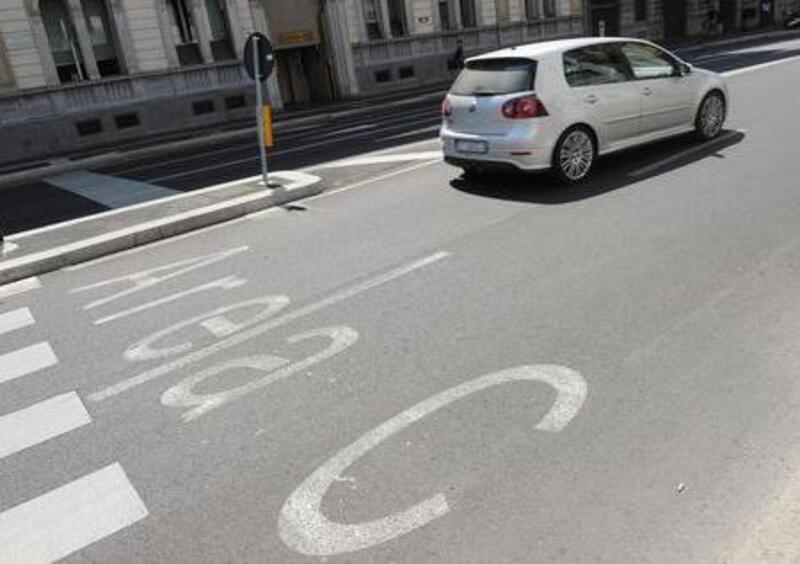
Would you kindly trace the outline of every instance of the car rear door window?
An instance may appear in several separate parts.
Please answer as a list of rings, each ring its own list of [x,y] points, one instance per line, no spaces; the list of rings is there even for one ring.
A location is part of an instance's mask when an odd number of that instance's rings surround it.
[[[626,58],[622,54],[618,46],[611,44],[603,44],[590,46],[570,51],[564,54],[563,60],[566,80],[571,87],[618,83],[629,81],[631,74]]]
[[[638,80],[646,80],[671,77],[675,75],[676,61],[666,53],[651,45],[640,43],[626,43],[621,48],[625,56],[628,60],[634,76]]]
[[[536,62],[532,60],[519,58],[501,58],[497,59],[484,59],[467,62],[465,67],[458,76],[451,89],[451,95],[478,96],[503,95],[534,90],[536,71]]]

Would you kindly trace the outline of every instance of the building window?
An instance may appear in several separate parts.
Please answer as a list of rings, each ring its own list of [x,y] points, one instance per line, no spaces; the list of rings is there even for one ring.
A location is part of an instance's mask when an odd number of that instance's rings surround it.
[[[86,80],[88,77],[75,30],[68,8],[63,0],[42,0],[40,4],[42,19],[44,23],[52,55],[61,84],[66,83]]]
[[[364,0],[363,4],[364,14],[364,18],[368,40],[378,40],[383,39],[384,35],[381,20],[381,14],[379,4],[379,0]]]
[[[407,35],[407,26],[404,0],[388,0],[388,8],[391,33],[393,37],[402,37]]]
[[[168,11],[172,36],[178,56],[181,65],[187,65],[202,64],[202,57],[197,40],[197,36],[192,14],[186,0],[166,0],[168,4]]]
[[[120,74],[121,70],[115,47],[115,39],[110,22],[108,11],[104,0],[82,0],[82,7],[87,28],[90,38],[100,77],[110,76]]]
[[[544,0],[543,5],[544,12],[544,16],[549,18],[556,16],[556,0]]]
[[[635,21],[642,21],[647,19],[647,0],[635,0]]]
[[[541,15],[539,11],[539,5],[538,0],[525,0],[525,12],[527,20],[537,20],[541,18]]]
[[[462,21],[462,28],[477,28],[477,15],[474,0],[459,0],[460,4]]]
[[[214,61],[219,61],[235,59],[235,56],[232,44],[228,17],[226,11],[226,4],[225,0],[206,0],[206,4],[210,28],[211,38],[211,42],[210,47]]]
[[[456,29],[451,15],[450,4],[450,0],[439,0],[438,5],[439,19],[441,30],[446,31]]]

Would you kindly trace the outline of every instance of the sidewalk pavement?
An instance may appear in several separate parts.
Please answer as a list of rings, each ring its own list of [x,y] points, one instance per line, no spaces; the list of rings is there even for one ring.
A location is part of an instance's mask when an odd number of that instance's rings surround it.
[[[115,210],[18,234],[7,238],[5,256],[0,257],[0,285],[23,279],[190,231],[311,196],[323,191],[319,177],[293,171],[270,173],[269,180],[274,189],[266,190],[259,176]]]

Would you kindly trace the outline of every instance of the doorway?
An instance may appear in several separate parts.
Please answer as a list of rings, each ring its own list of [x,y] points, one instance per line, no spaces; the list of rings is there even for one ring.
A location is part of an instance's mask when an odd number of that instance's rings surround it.
[[[666,39],[674,39],[686,36],[687,18],[686,0],[670,0],[662,3],[664,14],[664,33]]]
[[[276,50],[276,67],[279,86],[283,103],[287,106],[300,105],[312,102],[318,102],[329,101],[333,99],[332,79],[328,67],[324,63],[318,45],[298,48]]]
[[[592,0],[589,7],[592,32],[593,36],[620,36],[620,14],[618,2],[606,0]]]

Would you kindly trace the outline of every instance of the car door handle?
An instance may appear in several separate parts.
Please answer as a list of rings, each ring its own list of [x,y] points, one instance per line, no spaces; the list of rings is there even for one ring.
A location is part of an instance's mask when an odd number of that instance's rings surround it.
[[[642,91],[642,92],[644,96],[648,96],[652,95],[653,91],[652,88],[648,87],[644,87]]]
[[[598,100],[597,96],[593,94],[587,95],[584,99],[586,103],[591,104],[595,104]]]

